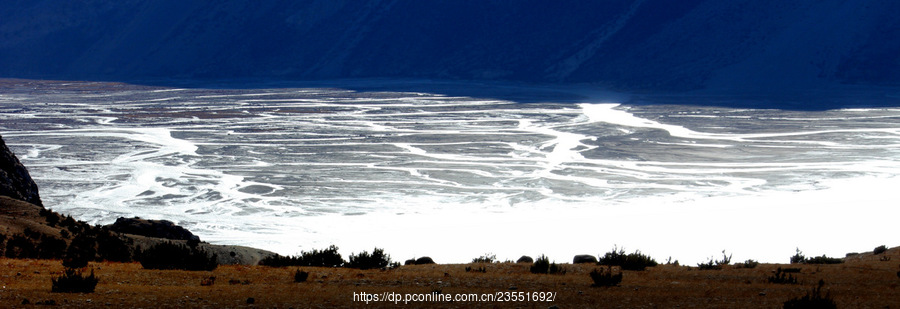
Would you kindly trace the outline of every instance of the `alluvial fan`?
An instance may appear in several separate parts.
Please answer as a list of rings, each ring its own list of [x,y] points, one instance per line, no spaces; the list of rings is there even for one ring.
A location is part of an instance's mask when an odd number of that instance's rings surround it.
[[[900,181],[900,109],[851,109],[815,112],[653,105],[630,106],[611,103],[520,103],[503,100],[407,92],[362,92],[331,88],[215,89],[156,88],[97,83],[45,83],[35,88],[7,87],[0,94],[0,132],[39,184],[46,206],[94,223],[110,223],[121,215],[175,220],[208,241],[256,246],[286,254],[336,244],[350,252],[384,245],[390,252],[463,262],[487,251],[513,256],[546,253],[565,261],[570,254],[605,250],[616,243],[686,260],[701,259],[724,248],[758,259],[779,258],[801,244],[810,249],[854,251],[855,242],[836,249],[828,237],[852,238],[852,227],[866,228],[857,236],[874,242],[862,248],[881,244],[879,228],[870,223],[892,215],[889,193]],[[759,245],[759,237],[791,238]],[[810,230],[818,231],[805,238],[795,234]]]

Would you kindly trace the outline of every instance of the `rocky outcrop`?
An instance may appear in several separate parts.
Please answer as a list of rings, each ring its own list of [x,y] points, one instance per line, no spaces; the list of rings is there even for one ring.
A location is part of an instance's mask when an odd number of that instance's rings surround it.
[[[111,225],[107,226],[110,230],[121,233],[138,235],[150,237],[177,240],[192,240],[199,241],[199,237],[195,235],[183,227],[176,225],[172,222],[167,220],[150,220],[138,218],[126,218],[120,217]]]
[[[518,263],[534,263],[534,259],[533,258],[529,256],[523,255],[515,262]]]
[[[1,136],[0,138],[0,195],[7,196],[34,204],[39,206],[43,206],[39,195],[38,188],[25,167],[11,151],[6,145]]]

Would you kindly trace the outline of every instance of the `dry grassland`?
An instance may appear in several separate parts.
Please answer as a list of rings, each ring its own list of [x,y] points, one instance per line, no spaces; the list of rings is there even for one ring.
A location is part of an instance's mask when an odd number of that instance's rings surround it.
[[[897,274],[900,257],[896,248],[887,253],[894,261],[882,261],[871,256],[850,260],[846,263],[834,265],[782,265],[764,264],[752,269],[699,270],[693,267],[663,265],[643,271],[626,271],[622,283],[616,287],[594,287],[588,274],[596,265],[565,265],[567,273],[563,275],[536,275],[529,272],[529,264],[418,265],[389,270],[360,270],[341,268],[303,268],[311,274],[307,282],[295,283],[292,278],[297,268],[274,268],[258,266],[223,265],[211,272],[143,270],[139,263],[91,263],[100,281],[94,293],[85,294],[51,293],[51,278],[59,276],[63,270],[60,261],[0,259],[0,307],[119,308],[322,308],[351,307],[394,308],[398,307],[483,308],[641,308],[780,308],[786,300],[804,295],[820,280],[824,280],[825,286],[840,308],[900,308],[900,279]],[[555,292],[554,301],[522,301],[516,302],[474,301],[397,303],[354,301],[354,292],[409,294],[478,294]],[[776,284],[766,282],[778,267],[800,267],[799,284]],[[466,266],[476,268],[485,267],[486,272],[466,272]],[[212,276],[216,277],[214,284],[205,286],[200,283]]]

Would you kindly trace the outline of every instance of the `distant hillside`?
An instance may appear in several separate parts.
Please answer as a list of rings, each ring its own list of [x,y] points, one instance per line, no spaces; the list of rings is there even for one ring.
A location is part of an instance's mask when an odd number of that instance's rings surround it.
[[[372,77],[518,81],[567,84],[586,83],[633,91],[681,91],[701,89],[745,91],[788,91],[792,89],[821,89],[835,84],[900,85],[900,18],[900,2],[891,0],[844,1],[840,0],[698,0],[670,1],[666,0],[550,1],[521,0],[449,1],[388,0],[156,1],[120,0],[115,1],[7,0],[0,8],[0,77],[126,80],[163,78],[196,79],[246,78],[263,79],[321,79]]]

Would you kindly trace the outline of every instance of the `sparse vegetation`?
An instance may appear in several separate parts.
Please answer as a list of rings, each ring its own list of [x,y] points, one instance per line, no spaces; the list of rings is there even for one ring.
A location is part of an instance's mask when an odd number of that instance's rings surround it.
[[[748,259],[742,263],[736,263],[734,267],[739,268],[751,269],[755,268],[759,265],[758,261],[752,259]]]
[[[722,251],[723,256],[721,260],[715,260],[711,257],[706,263],[698,263],[698,268],[701,270],[721,270],[725,266],[730,265],[732,255],[727,254],[725,250]]]
[[[169,242],[163,242],[143,251],[140,257],[140,263],[146,269],[175,269],[195,271],[209,271],[213,270],[218,266],[216,254],[209,255],[204,249],[196,247],[190,247],[180,244],[176,244]]]
[[[590,276],[593,281],[592,287],[601,287],[616,286],[623,280],[623,274],[620,270],[617,274],[613,275],[612,268],[611,266],[607,266],[606,270],[598,269],[594,269],[590,272]]]
[[[600,265],[613,266],[618,266],[625,270],[640,271],[644,270],[648,267],[653,267],[659,265],[655,260],[648,256],[643,254],[638,250],[630,254],[626,254],[624,249],[618,249],[615,247],[609,252],[608,252],[603,256],[599,258],[598,263]]]
[[[790,272],[786,271],[779,267],[776,271],[775,274],[767,278],[767,282],[771,283],[782,284],[797,284],[798,282],[797,280]]]
[[[789,309],[796,309],[813,308],[822,309],[837,308],[836,304],[830,295],[830,292],[826,292],[825,295],[822,295],[822,289],[824,285],[824,281],[820,280],[817,286],[815,287],[803,297],[791,299],[785,302],[782,308]]]
[[[93,268],[88,276],[83,275],[81,270],[70,268],[66,268],[61,276],[51,279],[52,283],[51,292],[60,293],[93,293],[99,280],[94,274]]]
[[[487,253],[483,255],[473,259],[471,263],[492,263],[496,262],[496,255],[491,253]]]

